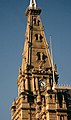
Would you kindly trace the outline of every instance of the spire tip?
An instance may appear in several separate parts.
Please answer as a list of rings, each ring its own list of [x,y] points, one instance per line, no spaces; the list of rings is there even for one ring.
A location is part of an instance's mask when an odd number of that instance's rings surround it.
[[[32,10],[32,8],[36,9],[36,1],[34,0],[30,0],[30,3],[29,8],[31,8]]]

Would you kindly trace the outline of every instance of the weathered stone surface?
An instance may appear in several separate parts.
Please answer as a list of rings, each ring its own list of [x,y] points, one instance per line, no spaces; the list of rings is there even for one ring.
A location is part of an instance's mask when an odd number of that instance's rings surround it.
[[[59,86],[55,89],[53,89],[53,82],[54,84],[53,77],[53,71],[52,67],[51,56],[47,41],[44,32],[44,28],[41,22],[40,18],[40,14],[41,10],[36,7],[36,3],[34,0],[35,6],[31,5],[31,1],[30,4],[29,9],[27,9],[26,14],[28,17],[28,19],[26,31],[24,49],[22,55],[22,64],[19,70],[19,73],[17,81],[18,89],[18,96],[11,106],[12,118],[10,119],[15,120],[71,120],[71,90],[69,89],[70,90],[65,89],[62,87],[63,88],[62,90]],[[56,69],[56,65],[54,65],[54,72],[55,82],[55,86],[58,86],[58,74]]]

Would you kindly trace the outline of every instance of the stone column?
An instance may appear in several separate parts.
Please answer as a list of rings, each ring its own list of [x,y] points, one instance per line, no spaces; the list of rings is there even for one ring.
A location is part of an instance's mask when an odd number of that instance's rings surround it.
[[[63,102],[62,106],[65,110],[66,108],[66,103],[64,98],[64,94],[63,96],[63,99],[62,104]]]
[[[50,81],[49,76],[47,79],[47,91],[50,90],[51,90]]]
[[[36,87],[36,91],[40,90],[39,89],[38,77],[35,78]]]
[[[21,79],[21,92],[24,92],[25,88],[25,81],[23,77]]]
[[[35,77],[33,77],[32,81],[33,93],[36,94],[36,88],[35,81]]]
[[[29,82],[28,84],[29,80],[28,82],[29,79],[27,75],[26,74],[25,86],[25,90],[27,90],[28,92],[29,88]]]

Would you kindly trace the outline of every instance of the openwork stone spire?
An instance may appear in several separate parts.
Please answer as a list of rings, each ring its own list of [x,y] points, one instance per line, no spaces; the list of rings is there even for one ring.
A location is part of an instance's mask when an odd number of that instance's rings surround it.
[[[36,9],[36,1],[34,0],[30,0],[30,3],[29,8],[34,9],[32,8]]]

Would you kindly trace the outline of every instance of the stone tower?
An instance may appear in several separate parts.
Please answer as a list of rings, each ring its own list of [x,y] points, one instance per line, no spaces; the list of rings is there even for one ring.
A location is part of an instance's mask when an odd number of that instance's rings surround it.
[[[67,90],[65,86],[64,89],[59,87],[58,84],[58,74],[56,69],[56,65],[53,65],[52,62],[52,57],[49,48],[44,32],[44,28],[41,22],[40,17],[41,9],[37,8],[35,0],[30,0],[30,4],[26,11],[26,14],[28,18],[27,22],[27,26],[26,31],[24,49],[22,55],[22,64],[20,68],[19,67],[19,72],[17,81],[18,89],[18,96],[14,101],[12,104],[11,109],[12,116],[12,120],[55,120],[68,120],[69,117],[70,119],[70,110],[71,110],[67,103],[65,95],[67,95],[66,90]],[[55,88],[54,86],[55,83]],[[65,92],[66,94],[64,94]]]

